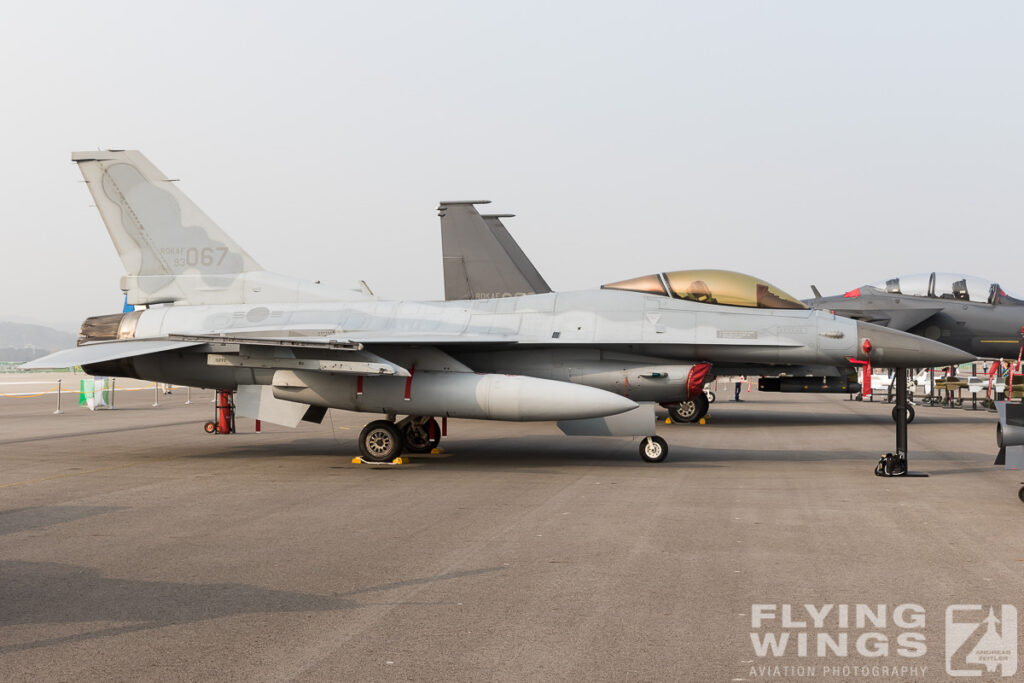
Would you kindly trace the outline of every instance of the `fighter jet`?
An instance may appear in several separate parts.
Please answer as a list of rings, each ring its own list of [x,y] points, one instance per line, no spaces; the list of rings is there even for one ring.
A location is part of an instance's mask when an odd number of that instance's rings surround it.
[[[389,462],[405,449],[422,453],[441,440],[436,417],[523,421],[557,421],[564,433],[640,436],[640,457],[658,463],[668,455],[667,443],[654,433],[654,402],[700,394],[713,362],[800,363],[870,358],[877,366],[957,362],[967,355],[936,342],[806,308],[788,296],[759,283],[748,293],[722,291],[708,298],[696,283],[665,274],[650,275],[583,291],[445,302],[385,301],[359,289],[335,289],[267,272],[138,151],[73,153],[127,272],[120,284],[135,312],[90,317],[82,325],[78,346],[33,362],[30,367],[81,365],[87,373],[236,391],[239,415],[295,427],[302,420],[321,421],[328,407],[385,415],[364,427],[357,441],[364,460]]]
[[[844,316],[873,323],[939,341],[983,358],[1015,358],[1019,355],[1024,323],[1024,299],[1009,294],[997,283],[978,277],[952,273],[932,272],[891,278],[851,290],[840,296],[821,297],[814,287],[815,298],[805,301],[811,308],[833,311]]]
[[[500,220],[513,214],[481,215],[474,205],[491,203],[486,200],[441,202],[438,208],[440,218],[446,300],[472,298],[479,292],[486,292],[488,296],[520,296],[528,294],[550,292],[550,288]],[[717,374],[759,376],[759,390],[768,392],[853,393],[860,389],[855,368],[847,362],[846,367],[766,365],[753,362],[721,362],[714,364]],[[662,274],[677,282],[686,280],[692,284],[684,286],[685,292],[677,297],[704,302],[736,305],[734,292],[744,300],[741,305],[759,308],[805,308],[804,304],[787,294],[775,295],[779,288],[745,274],[721,270],[690,270]],[[708,413],[709,405],[708,397],[701,394],[681,401],[676,394],[663,404],[674,422],[697,422]]]

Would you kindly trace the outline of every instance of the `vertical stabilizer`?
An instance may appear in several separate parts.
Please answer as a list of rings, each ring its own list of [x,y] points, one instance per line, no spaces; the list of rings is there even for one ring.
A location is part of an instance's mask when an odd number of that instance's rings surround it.
[[[551,292],[550,288],[502,223],[500,218],[511,217],[510,213],[481,216],[474,205],[489,202],[479,201],[441,202],[439,212],[441,219],[445,296],[446,300],[497,298]]]
[[[110,150],[72,153],[72,160],[78,164],[126,271],[120,284],[129,305],[167,303],[205,304],[240,303],[273,300],[281,302],[332,299],[350,299],[361,295],[347,290],[330,291],[315,284],[267,272],[169,179],[139,151]]]

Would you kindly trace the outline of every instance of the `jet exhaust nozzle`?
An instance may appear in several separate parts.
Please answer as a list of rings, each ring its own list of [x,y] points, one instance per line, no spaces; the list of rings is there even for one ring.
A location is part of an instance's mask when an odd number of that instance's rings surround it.
[[[92,342],[121,340],[134,338],[137,324],[143,310],[134,311],[132,312],[88,317],[81,325],[76,345],[81,345]]]

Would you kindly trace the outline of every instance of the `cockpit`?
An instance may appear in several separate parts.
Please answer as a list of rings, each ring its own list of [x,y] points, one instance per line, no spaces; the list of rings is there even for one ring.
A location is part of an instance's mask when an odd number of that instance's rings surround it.
[[[846,293],[845,298],[855,298],[862,295],[862,290],[878,290],[886,293],[993,304],[1003,303],[1009,300],[1019,300],[1001,288],[999,284],[979,277],[955,273],[932,272],[892,278],[870,284]]]
[[[737,272],[721,270],[688,270],[654,274],[603,285],[601,289],[609,289],[638,292],[709,304],[755,308],[788,309],[807,309],[804,304],[784,291],[760,279]]]

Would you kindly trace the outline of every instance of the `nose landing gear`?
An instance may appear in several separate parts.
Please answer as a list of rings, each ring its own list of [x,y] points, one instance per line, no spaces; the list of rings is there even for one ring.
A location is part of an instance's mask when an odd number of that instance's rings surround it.
[[[668,445],[664,438],[655,435],[642,438],[639,449],[641,458],[646,462],[651,463],[658,463],[664,461],[668,454]]]

